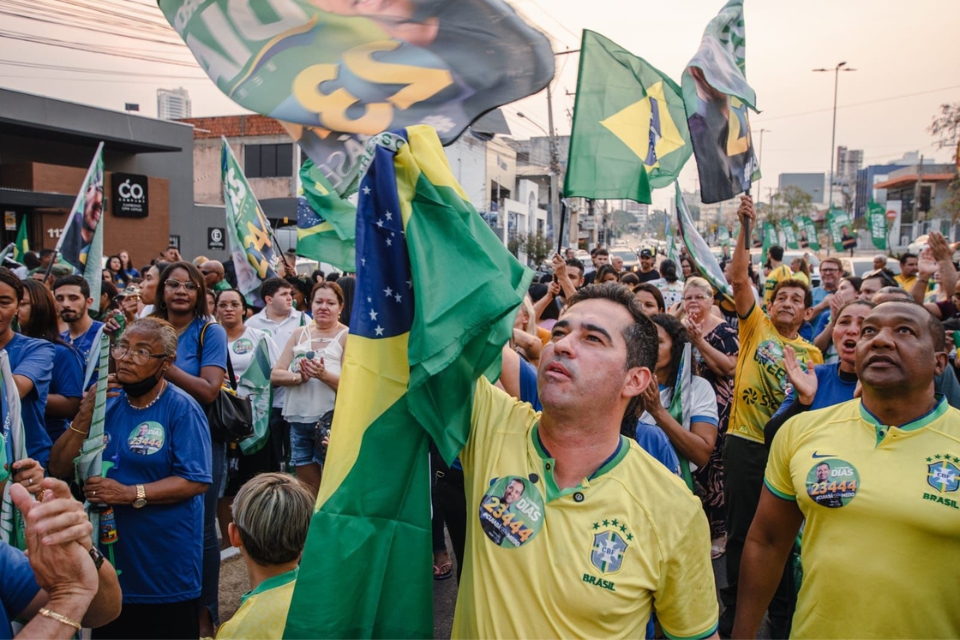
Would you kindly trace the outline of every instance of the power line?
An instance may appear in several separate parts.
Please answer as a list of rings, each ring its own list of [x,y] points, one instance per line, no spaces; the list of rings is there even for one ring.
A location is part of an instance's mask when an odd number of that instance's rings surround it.
[[[960,89],[960,85],[947,87],[882,98],[874,100],[844,105],[838,105],[837,109],[844,109],[870,105],[895,100],[956,89]],[[770,117],[757,117],[757,123],[764,123],[775,120],[797,117],[821,113],[831,112],[833,108],[823,108],[799,113]]]
[[[200,75],[184,75],[164,74],[130,71],[106,70],[97,69],[86,67],[77,67],[26,61],[21,61],[0,59],[0,65],[5,65],[17,67],[62,71],[74,73],[96,74],[101,75],[115,75],[135,77],[163,78],[176,79],[205,80],[209,80],[208,76]]]

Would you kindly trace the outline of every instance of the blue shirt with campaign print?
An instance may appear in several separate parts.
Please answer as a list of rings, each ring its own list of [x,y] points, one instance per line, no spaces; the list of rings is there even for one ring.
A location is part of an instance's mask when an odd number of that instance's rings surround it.
[[[83,387],[84,367],[81,356],[78,350],[68,344],[54,344],[55,350],[54,366],[48,394],[55,394],[70,398],[81,398],[83,394]],[[57,418],[45,415],[45,428],[51,443],[55,443],[58,438],[66,431],[70,422],[68,418]]]
[[[194,399],[172,384],[167,384],[162,396],[154,405],[143,409],[131,408],[125,393],[108,400],[106,413],[104,463],[113,463],[106,476],[126,486],[145,485],[173,476],[208,485],[212,481],[211,441],[205,415]],[[201,564],[203,540],[203,494],[172,504],[152,504],[149,487],[146,491],[147,505],[138,510],[131,505],[114,505],[117,541],[112,545],[124,603],[149,604],[179,602],[199,597],[201,588]],[[104,555],[109,551],[107,545],[100,545]]]
[[[20,334],[15,334],[5,347],[13,375],[25,376],[33,383],[33,387],[29,393],[21,399],[21,415],[28,457],[39,462],[45,469],[48,465],[52,444],[45,427],[44,414],[55,361],[55,348],[53,344],[45,340],[26,337]]]

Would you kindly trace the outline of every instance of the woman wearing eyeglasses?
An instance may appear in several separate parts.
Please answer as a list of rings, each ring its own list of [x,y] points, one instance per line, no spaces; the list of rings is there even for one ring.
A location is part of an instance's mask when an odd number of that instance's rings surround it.
[[[699,365],[700,375],[709,382],[716,396],[718,415],[718,436],[708,463],[697,470],[697,478],[703,489],[702,501],[711,527],[712,556],[715,560],[724,553],[726,536],[723,484],[722,448],[733,400],[734,377],[739,349],[739,338],[736,330],[727,323],[711,313],[714,292],[710,284],[703,278],[693,277],[686,282],[683,295],[683,305],[685,313],[683,324],[694,350],[694,355]]]
[[[171,264],[163,270],[157,283],[156,308],[152,316],[168,321],[178,333],[178,346],[174,363],[166,370],[165,379],[190,395],[203,407],[212,403],[219,393],[225,377],[227,357],[227,336],[222,326],[211,321],[207,314],[206,288],[200,271],[190,262],[180,261]],[[214,442],[212,446],[212,482],[204,498],[204,552],[203,593],[201,597],[201,637],[213,636],[218,619],[219,547],[216,532],[216,504],[224,489],[227,469],[226,443]]]
[[[198,638],[202,577],[203,495],[211,482],[210,439],[206,417],[195,399],[166,379],[178,354],[177,331],[168,323],[153,317],[131,323],[110,351],[118,370],[111,377],[123,390],[107,399],[103,460],[106,476],[89,478],[82,488],[89,503],[111,508],[113,518],[101,518],[100,550],[117,569],[123,594],[122,612],[114,622],[93,631],[93,638]],[[96,391],[89,389],[71,426],[57,442],[52,453],[51,470],[70,471],[91,426]]]

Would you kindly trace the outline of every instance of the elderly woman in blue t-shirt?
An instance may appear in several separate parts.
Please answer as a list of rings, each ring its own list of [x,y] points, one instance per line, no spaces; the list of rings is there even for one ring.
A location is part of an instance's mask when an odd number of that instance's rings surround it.
[[[82,489],[90,503],[103,505],[107,513],[101,517],[100,547],[118,569],[123,595],[123,611],[117,620],[93,633],[93,638],[199,638],[204,515],[203,495],[211,482],[211,444],[206,418],[197,401],[165,378],[177,357],[177,331],[163,319],[147,318],[133,323],[110,351],[117,364],[116,379],[123,391],[108,399],[105,420],[104,477],[89,478]],[[92,419],[95,389],[89,390],[71,427],[57,442],[52,455],[52,467],[59,468],[77,456]]]

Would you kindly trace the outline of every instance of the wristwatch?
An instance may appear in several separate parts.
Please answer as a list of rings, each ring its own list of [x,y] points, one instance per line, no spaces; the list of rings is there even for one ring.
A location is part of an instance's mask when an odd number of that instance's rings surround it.
[[[139,509],[147,505],[147,503],[144,485],[140,484],[136,484],[136,489],[137,493],[136,498],[132,505],[134,508]]]
[[[94,563],[96,569],[99,571],[105,559],[103,555],[99,550],[96,545],[93,545],[88,552],[90,556]]]

